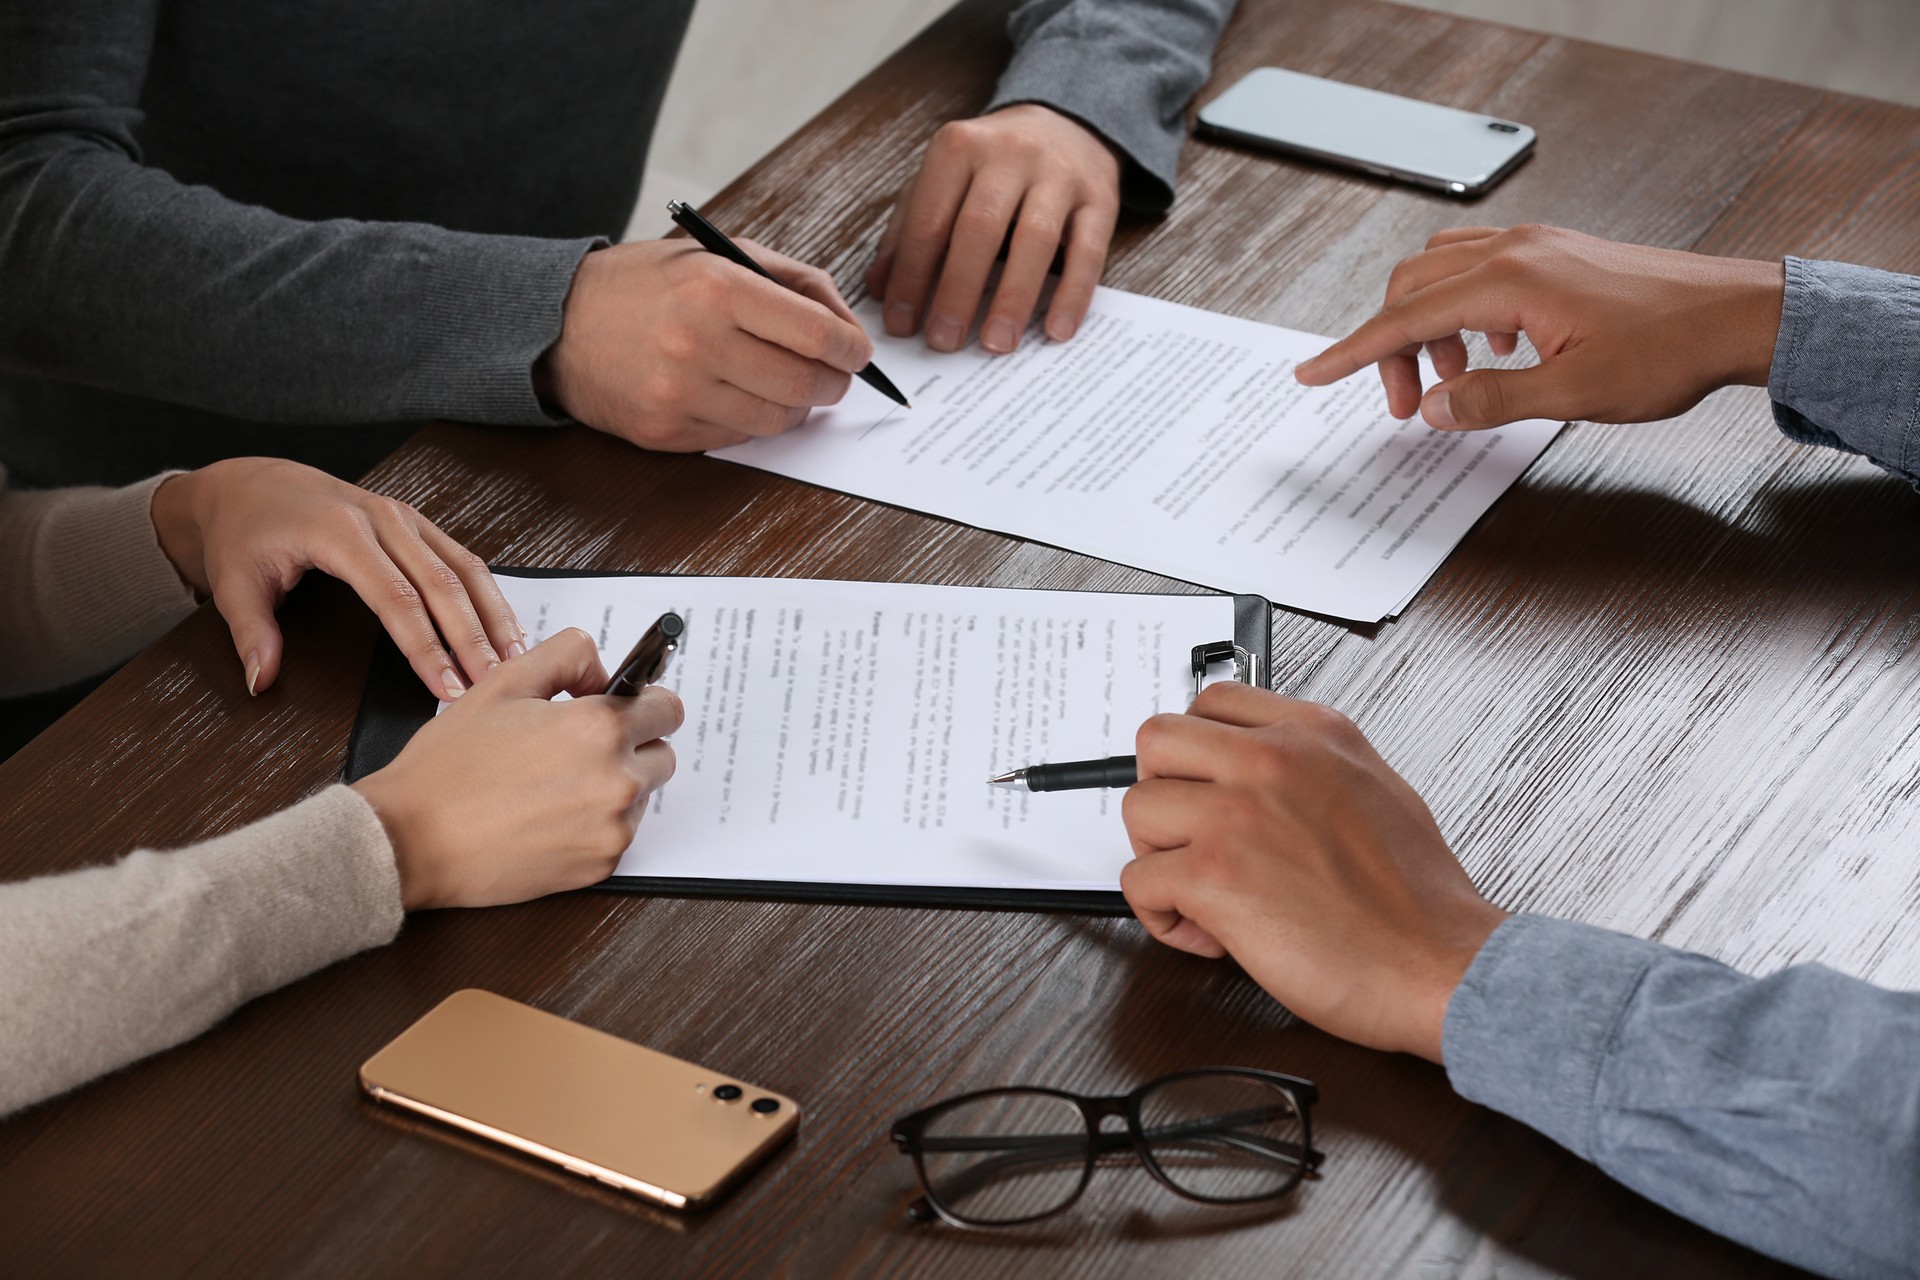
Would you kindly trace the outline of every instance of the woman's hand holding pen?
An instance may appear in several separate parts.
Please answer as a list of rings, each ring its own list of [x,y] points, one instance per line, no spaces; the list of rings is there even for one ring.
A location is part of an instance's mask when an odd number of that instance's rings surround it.
[[[1370,1047],[1416,1053],[1439,1062],[1446,1006],[1478,950],[1507,914],[1483,900],[1455,859],[1422,799],[1381,758],[1355,726],[1335,711],[1236,683],[1207,687],[1186,714],[1159,715],[1143,724],[1137,739],[1139,780],[1126,794],[1122,811],[1136,857],[1122,872],[1121,886],[1136,914],[1154,936],[1180,949],[1212,958],[1230,953],[1255,980],[1296,1014],[1326,1031]]]
[[[211,598],[229,625],[251,694],[269,688],[279,675],[284,647],[274,610],[308,569],[318,569],[348,583],[378,616],[423,682],[439,698],[457,697],[489,669],[525,648],[526,635],[483,561],[404,503],[367,492],[305,465],[274,459],[240,457],[167,478],[154,492],[150,513],[160,546],[182,577],[199,595]]]
[[[1476,429],[1526,419],[1644,422],[1676,416],[1722,385],[1765,385],[1781,320],[1784,285],[1782,263],[1722,258],[1608,241],[1553,227],[1524,226],[1506,230],[1473,226],[1442,231],[1393,270],[1382,310],[1347,337],[1298,367],[1297,378],[1310,387],[1329,384],[1377,362],[1393,416],[1407,419],[1417,410],[1433,428]],[[1512,353],[1517,332],[1527,333],[1541,360],[1529,369],[1468,371],[1464,331],[1485,332],[1497,354]],[[1417,359],[1424,345],[1441,381],[1423,393]]]
[[[585,424],[650,449],[697,452],[783,432],[801,423],[813,407],[839,402],[854,374],[871,362],[873,347],[828,274],[742,239],[736,242],[776,279],[771,282],[682,238],[624,244],[588,254],[581,262],[565,305],[561,337],[536,365],[536,385],[542,397]]]
[[[680,726],[685,714],[677,696],[653,685],[630,697],[602,696],[609,678],[588,635],[569,628],[510,661],[420,730],[393,763],[354,784],[380,817],[394,848],[406,909],[507,904],[596,883],[611,873],[632,840],[650,796],[673,775],[673,748],[662,739]],[[550,701],[561,691],[574,695],[568,702]]]

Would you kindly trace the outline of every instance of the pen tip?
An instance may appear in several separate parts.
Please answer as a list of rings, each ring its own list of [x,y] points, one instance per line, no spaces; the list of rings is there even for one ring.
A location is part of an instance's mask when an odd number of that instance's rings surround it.
[[[989,786],[1016,786],[1021,779],[1021,771],[1017,770],[992,777],[987,780]]]

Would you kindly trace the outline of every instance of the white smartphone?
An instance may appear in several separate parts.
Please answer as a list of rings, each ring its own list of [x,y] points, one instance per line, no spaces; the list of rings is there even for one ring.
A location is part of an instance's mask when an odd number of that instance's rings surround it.
[[[1261,68],[1249,73],[1199,112],[1199,133],[1312,158],[1460,196],[1475,196],[1488,190],[1527,158],[1535,144],[1535,130],[1522,124],[1277,68]]]

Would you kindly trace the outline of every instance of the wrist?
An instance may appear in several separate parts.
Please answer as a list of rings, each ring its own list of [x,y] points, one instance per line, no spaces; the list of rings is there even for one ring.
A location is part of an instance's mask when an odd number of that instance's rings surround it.
[[[210,588],[205,571],[205,542],[199,515],[199,472],[184,472],[167,477],[155,489],[151,498],[149,512],[158,545],[185,584],[204,600],[209,594]]]
[[[1439,1065],[1444,1065],[1443,1042],[1446,1016],[1454,996],[1487,940],[1512,913],[1482,902],[1482,909],[1463,921],[1450,937],[1437,944],[1414,1024],[1414,1042],[1409,1050]]]
[[[403,910],[410,912],[443,905],[445,897],[427,865],[416,855],[418,847],[403,799],[404,785],[392,778],[390,766],[349,784],[371,807],[385,831],[391,848],[400,885]]]
[[[1722,304],[1726,340],[1724,383],[1735,385],[1765,386],[1768,382],[1773,355],[1782,321],[1785,283],[1783,262],[1728,259]]]

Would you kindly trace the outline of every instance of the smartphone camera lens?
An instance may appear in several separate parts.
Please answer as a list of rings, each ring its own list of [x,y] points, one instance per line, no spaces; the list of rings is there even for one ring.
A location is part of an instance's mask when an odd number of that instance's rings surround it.
[[[732,1084],[723,1084],[713,1089],[713,1097],[717,1100],[724,1102],[735,1102],[743,1096],[743,1091],[739,1086]]]
[[[780,1103],[775,1098],[763,1097],[755,1100],[750,1104],[753,1111],[763,1115],[770,1115],[780,1109]]]
[[[1509,123],[1498,121],[1489,121],[1487,127],[1492,130],[1510,134],[1519,132],[1519,127]]]

